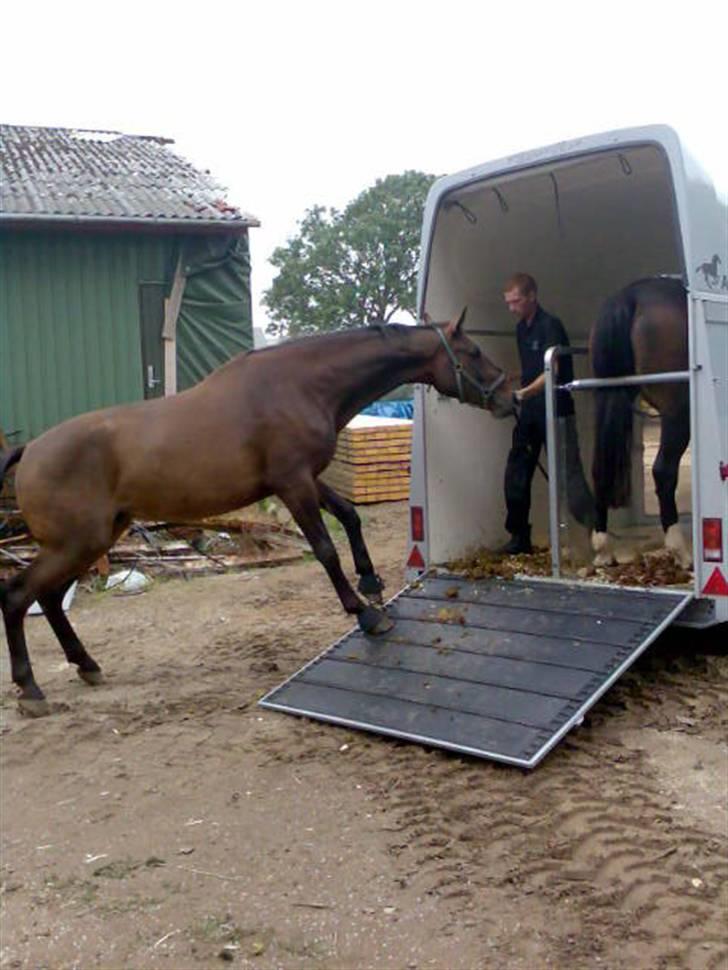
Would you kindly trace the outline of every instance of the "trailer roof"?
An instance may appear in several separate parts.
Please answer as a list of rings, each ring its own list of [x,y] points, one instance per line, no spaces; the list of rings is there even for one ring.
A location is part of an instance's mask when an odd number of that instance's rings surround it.
[[[676,132],[667,125],[653,125],[604,132],[529,150],[484,163],[441,178],[431,188],[423,223],[423,248],[425,252],[435,214],[445,196],[472,183],[505,178],[511,179],[519,173],[565,163],[601,153],[641,145],[654,145],[663,151],[668,161],[676,204],[688,284],[692,289],[728,292],[728,199],[717,188],[712,178],[685,146]]]

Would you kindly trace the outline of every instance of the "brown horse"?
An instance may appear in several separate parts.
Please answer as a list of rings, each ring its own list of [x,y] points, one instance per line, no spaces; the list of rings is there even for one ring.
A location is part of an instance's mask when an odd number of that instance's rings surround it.
[[[33,600],[38,600],[68,659],[84,681],[95,685],[101,678],[100,668],[78,639],[61,607],[68,586],[106,552],[135,518],[185,521],[239,508],[275,493],[285,503],[329,576],[345,611],[356,616],[362,631],[380,635],[393,625],[384,612],[358,595],[347,581],[321,515],[321,507],[341,521],[349,539],[361,593],[381,604],[382,583],[374,570],[355,509],[317,478],[333,457],[338,433],[360,409],[404,382],[432,384],[439,392],[504,417],[512,412],[511,394],[505,376],[463,332],[464,310],[458,322],[431,326],[380,325],[299,340],[237,356],[194,387],[176,396],[87,413],[55,426],[28,445],[0,455],[0,483],[5,470],[17,462],[16,493],[20,509],[41,550],[29,566],[0,587],[0,597],[10,653],[12,677],[19,690],[20,710],[31,715],[47,714],[48,706],[33,674],[24,636],[24,617]]]
[[[686,383],[674,383],[628,386],[596,390],[596,425],[593,466],[596,508],[596,524],[592,539],[597,565],[612,563],[613,557],[607,532],[608,508],[628,505],[631,493],[631,449],[634,401],[639,393],[659,412],[661,425],[659,450],[652,469],[667,548],[673,550],[684,565],[689,564],[690,555],[680,529],[675,498],[680,460],[688,445],[690,434],[689,388]],[[630,284],[606,301],[590,334],[590,353],[595,377],[612,377],[688,370],[688,321],[686,291],[680,280],[659,277],[640,280]]]

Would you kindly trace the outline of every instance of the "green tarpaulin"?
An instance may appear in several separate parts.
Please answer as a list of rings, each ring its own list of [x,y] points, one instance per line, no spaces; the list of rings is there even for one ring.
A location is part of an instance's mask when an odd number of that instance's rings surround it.
[[[182,390],[196,383],[235,354],[253,349],[252,335],[249,246],[247,236],[232,238],[228,237],[186,238],[183,247],[183,263],[187,274],[177,326],[178,389]]]

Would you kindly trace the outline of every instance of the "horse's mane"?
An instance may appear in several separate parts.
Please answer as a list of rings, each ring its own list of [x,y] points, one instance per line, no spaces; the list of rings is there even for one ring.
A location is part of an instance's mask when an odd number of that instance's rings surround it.
[[[394,323],[374,322],[368,325],[350,328],[342,328],[334,331],[298,336],[249,352],[257,354],[266,353],[287,348],[297,348],[303,346],[314,346],[318,348],[332,344],[367,338],[375,334],[384,340],[401,339],[412,333],[416,328],[410,325]]]

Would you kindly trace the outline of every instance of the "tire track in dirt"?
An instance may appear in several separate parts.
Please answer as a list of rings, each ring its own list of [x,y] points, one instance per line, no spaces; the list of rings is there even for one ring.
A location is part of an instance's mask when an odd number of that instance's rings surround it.
[[[604,966],[639,965],[647,946],[656,966],[722,969],[728,961],[723,915],[727,908],[728,860],[725,843],[700,827],[682,823],[673,810],[673,802],[640,752],[627,749],[616,736],[615,720],[649,720],[657,707],[670,728],[681,727],[680,718],[689,718],[688,729],[715,728],[716,707],[727,693],[722,670],[709,665],[699,677],[689,665],[657,683],[638,671],[590,716],[591,725],[573,735],[533,774],[380,739],[374,744],[387,746],[387,759],[375,758],[356,733],[337,729],[337,739],[355,751],[343,769],[345,775],[365,776],[396,820],[392,852],[404,866],[404,878],[416,882],[424,893],[437,895],[464,908],[474,907],[494,884],[507,894],[515,908],[524,895],[543,901],[542,928],[564,961],[588,964],[598,954]],[[302,757],[315,757],[331,728],[303,720],[295,727]],[[575,918],[583,930],[576,936],[572,929]]]

